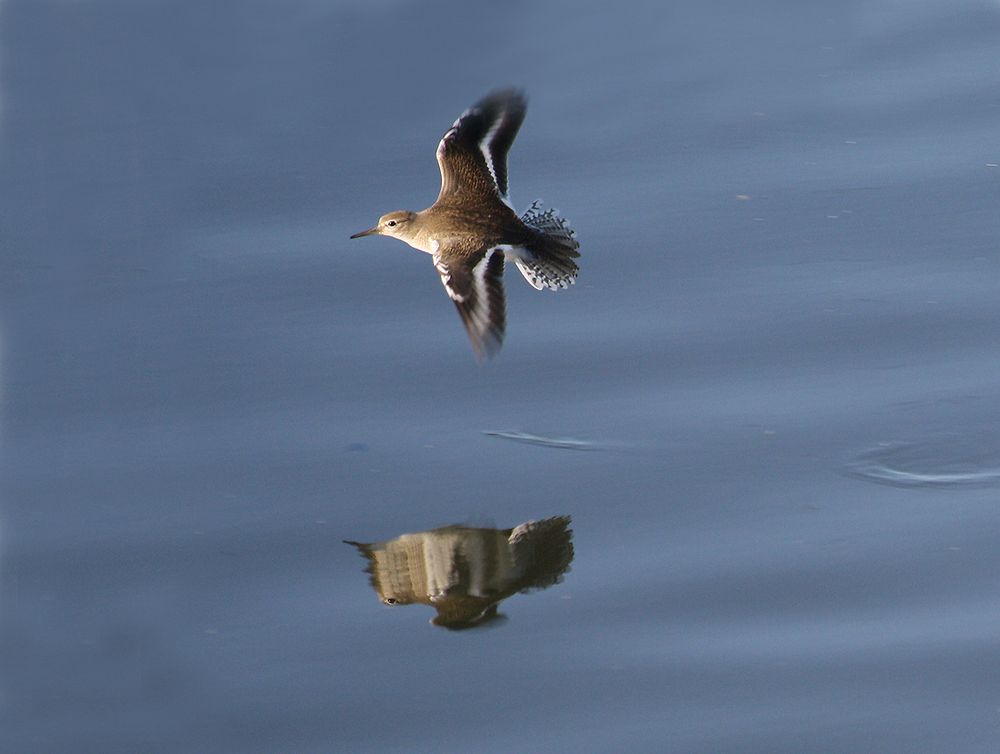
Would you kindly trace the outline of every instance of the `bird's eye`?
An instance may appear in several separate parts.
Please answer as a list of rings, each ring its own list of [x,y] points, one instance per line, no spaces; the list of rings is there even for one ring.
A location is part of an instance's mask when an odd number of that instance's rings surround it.
[[[388,227],[393,227],[397,225],[397,221],[393,220],[389,220],[386,224]]]

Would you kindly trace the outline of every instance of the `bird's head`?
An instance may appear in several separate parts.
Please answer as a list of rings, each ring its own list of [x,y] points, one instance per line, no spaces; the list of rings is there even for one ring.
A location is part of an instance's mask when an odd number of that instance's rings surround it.
[[[383,235],[394,237],[399,237],[404,234],[417,213],[410,211],[401,210],[399,211],[391,212],[380,217],[376,225],[369,229],[350,236],[352,239],[374,234]]]

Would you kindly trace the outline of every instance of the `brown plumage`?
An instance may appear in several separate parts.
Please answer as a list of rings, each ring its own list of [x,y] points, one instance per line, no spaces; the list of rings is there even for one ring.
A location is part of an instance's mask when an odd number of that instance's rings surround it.
[[[514,90],[501,90],[488,95],[464,113],[443,136],[436,151],[442,180],[438,198],[432,206],[420,212],[398,211],[383,215],[374,228],[352,235],[351,239],[374,234],[393,236],[432,256],[448,295],[453,300],[478,358],[492,357],[500,347],[505,333],[505,303],[502,279],[505,258],[513,261],[533,288],[561,289],[575,282],[578,267],[573,259],[579,257],[578,243],[566,222],[552,210],[541,211],[536,201],[520,218],[509,204],[508,191],[507,154],[526,114],[525,96]]]

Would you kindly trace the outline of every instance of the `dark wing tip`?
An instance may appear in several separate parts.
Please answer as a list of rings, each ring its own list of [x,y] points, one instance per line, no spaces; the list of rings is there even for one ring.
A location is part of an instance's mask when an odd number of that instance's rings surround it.
[[[465,326],[473,351],[476,361],[481,364],[494,358],[502,348],[503,331],[492,328],[482,331],[470,322],[467,311],[463,309],[461,305],[456,302],[456,306]]]
[[[484,154],[489,172],[495,182],[497,191],[502,199],[506,200],[508,196],[508,178],[507,155],[526,115],[527,100],[523,92],[517,89],[502,89],[489,94],[476,106],[484,115],[487,122],[487,132],[480,143],[480,147]]]

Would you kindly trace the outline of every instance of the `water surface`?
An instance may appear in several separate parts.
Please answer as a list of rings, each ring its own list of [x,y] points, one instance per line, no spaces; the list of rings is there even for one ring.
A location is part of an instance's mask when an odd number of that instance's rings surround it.
[[[2,340],[2,749],[20,752],[638,751],[715,752],[986,752],[1000,737],[1000,518],[998,512],[1000,145],[999,5],[990,1],[693,3],[330,3],[5,0],[0,7],[0,336]],[[434,145],[458,113],[493,87],[524,85],[532,103],[510,159],[512,198],[520,209],[540,195],[571,219],[582,243],[582,277],[571,291],[539,294],[508,273],[508,338],[498,359],[480,368],[428,258],[388,239],[346,240],[386,210],[426,207],[438,193]],[[499,530],[564,514],[572,517],[574,562],[558,586],[503,601],[504,621],[457,633],[428,624],[429,608],[380,605],[351,541],[371,543],[452,525]]]

